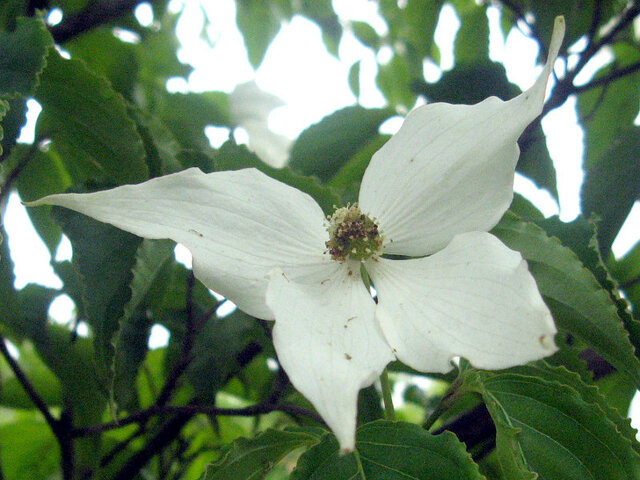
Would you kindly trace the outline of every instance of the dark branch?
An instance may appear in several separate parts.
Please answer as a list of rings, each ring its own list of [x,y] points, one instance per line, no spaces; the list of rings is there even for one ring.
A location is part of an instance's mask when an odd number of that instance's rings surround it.
[[[135,8],[143,0],[101,0],[103,1],[89,2],[84,10],[65,18],[62,22],[50,28],[50,30],[55,42],[60,44],[65,42],[78,35],[98,26],[110,23],[115,20],[132,12]]]
[[[46,422],[57,436],[60,428],[59,421],[52,416],[47,405],[37,392],[15,359],[11,355],[6,345],[4,338],[0,336],[0,351],[9,365],[15,376],[22,386],[31,400],[44,417]]]
[[[62,469],[62,478],[65,480],[71,480],[73,476],[73,451],[72,438],[71,434],[72,430],[71,419],[66,411],[63,411],[61,419],[58,420],[52,416],[47,405],[37,392],[17,362],[11,355],[6,345],[4,337],[0,336],[0,352],[9,365],[15,376],[22,386],[31,400],[44,417],[47,423],[51,429],[60,446],[60,450]]]
[[[567,78],[572,82],[575,77],[579,74],[582,69],[601,48],[613,42],[618,33],[632,23],[635,18],[640,12],[640,5],[635,1],[627,10],[623,12],[617,24],[605,35],[597,41],[591,41],[581,55],[579,60],[575,67],[567,74]]]
[[[595,4],[593,13],[592,20],[589,30],[587,34],[587,44],[584,50],[589,50],[595,39],[602,17],[602,2],[598,1]]]
[[[153,406],[123,418],[116,421],[100,424],[77,428],[71,432],[74,437],[81,437],[95,435],[106,431],[120,428],[130,424],[144,422],[153,416],[162,415],[187,414],[191,416],[197,414],[204,414],[218,416],[252,416],[279,411],[293,415],[309,417],[323,424],[322,419],[314,412],[295,405],[281,404],[277,405],[265,403],[248,407],[235,409],[231,408],[222,408],[211,406],[188,405],[184,406]]]
[[[551,97],[545,105],[541,117],[564,103],[570,95],[581,93],[589,89],[605,85],[624,76],[637,71],[640,67],[635,64],[616,70],[608,75],[595,80],[585,85],[577,87],[572,83],[585,66],[601,48],[613,42],[618,34],[632,22],[640,12],[640,6],[637,2],[633,2],[621,15],[618,20],[608,33],[595,42],[595,38],[601,17],[600,7],[596,7],[590,28],[587,46],[581,55],[575,67],[566,74],[565,78],[558,82],[554,88]]]
[[[135,453],[112,478],[112,480],[129,480],[136,477],[136,475],[157,453],[161,451],[176,438],[186,423],[192,418],[192,414],[184,413],[174,417],[163,424],[158,431],[141,450]]]
[[[640,276],[637,276],[633,278],[620,284],[620,288],[624,289],[628,289],[639,283],[640,283]]]
[[[621,68],[617,69],[606,75],[581,86],[574,87],[574,92],[578,94],[588,90],[606,85],[615,81],[627,75],[640,71],[640,62]]]
[[[192,360],[192,351],[194,344],[195,337],[201,326],[209,317],[205,317],[196,323],[194,317],[193,292],[195,284],[195,276],[191,270],[187,279],[186,307],[187,319],[185,336],[183,340],[180,356],[178,361],[174,366],[155,403],[155,406],[162,407],[168,403],[176,387],[181,376],[185,372]]]
[[[505,7],[511,10],[515,14],[517,19],[524,23],[530,31],[530,34],[539,46],[541,52],[546,55],[546,49],[542,40],[534,25],[527,21],[524,11],[516,4],[509,0],[500,0],[500,3]],[[528,32],[522,32],[528,35]]]

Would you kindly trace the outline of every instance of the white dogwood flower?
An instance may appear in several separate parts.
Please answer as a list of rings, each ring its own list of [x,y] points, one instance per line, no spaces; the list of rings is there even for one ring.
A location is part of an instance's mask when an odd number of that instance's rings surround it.
[[[475,105],[429,104],[410,113],[399,131],[374,155],[364,175],[357,205],[337,209],[328,224],[321,209],[310,196],[252,169],[205,174],[194,169],[98,193],[52,195],[29,205],[61,205],[146,238],[170,238],[191,249],[195,275],[208,287],[230,299],[250,315],[274,321],[273,339],[278,358],[296,388],[311,401],[338,439],[343,452],[354,449],[358,391],[372,383],[395,357],[419,372],[448,372],[453,357],[461,356],[480,369],[500,369],[539,359],[555,352],[553,320],[520,253],[511,250],[488,232],[499,220],[512,201],[514,172],[519,153],[517,139],[542,110],[547,81],[563,37],[564,23],[558,19],[547,63],[533,87],[506,103],[493,97]],[[377,290],[377,304],[361,279],[361,268],[365,269]],[[393,260],[389,255],[414,258]]]

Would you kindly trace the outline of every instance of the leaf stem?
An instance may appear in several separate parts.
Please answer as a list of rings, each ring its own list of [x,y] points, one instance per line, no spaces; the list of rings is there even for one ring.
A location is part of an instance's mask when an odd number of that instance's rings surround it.
[[[460,385],[459,380],[455,380],[451,385],[448,391],[441,400],[433,412],[428,417],[423,424],[423,429],[429,430],[449,407],[453,404],[457,397],[458,389]]]
[[[361,480],[366,480],[366,476],[365,476],[361,460],[360,455],[357,449],[353,451],[354,457],[355,458],[358,470],[359,478],[360,476]]]
[[[393,404],[391,387],[388,376],[388,373],[385,367],[385,369],[380,376],[381,387],[383,398],[384,407],[385,413],[385,418],[390,421],[395,421],[396,417],[394,408]]]

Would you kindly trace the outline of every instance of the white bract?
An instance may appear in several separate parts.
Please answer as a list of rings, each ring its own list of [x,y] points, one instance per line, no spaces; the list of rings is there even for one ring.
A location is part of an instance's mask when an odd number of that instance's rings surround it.
[[[260,90],[255,82],[251,81],[236,86],[234,90],[230,95],[230,114],[232,121],[247,131],[248,135],[248,147],[268,165],[278,168],[284,166],[289,156],[289,151],[292,141],[286,137],[270,130],[268,126],[268,117],[272,110],[285,104],[281,99],[274,95]]]
[[[337,437],[343,451],[354,449],[358,390],[372,384],[394,357],[421,372],[448,372],[453,358],[461,355],[475,367],[498,370],[542,358],[554,352],[555,325],[523,258],[488,233],[511,204],[515,166],[519,155],[517,138],[541,112],[547,82],[564,33],[564,21],[558,18],[545,68],[531,89],[506,102],[493,97],[475,105],[429,104],[410,112],[399,132],[374,155],[364,175],[357,205],[337,210],[328,225],[320,207],[310,196],[252,169],[204,174],[196,168],[99,193],[51,195],[30,205],[54,204],[70,208],[146,238],[170,238],[185,245],[192,252],[194,273],[205,285],[227,297],[252,316],[275,321],[273,339],[280,362],[296,388],[310,400]],[[377,305],[360,277],[363,266],[377,290]],[[381,254],[403,255],[411,259],[391,259]]]

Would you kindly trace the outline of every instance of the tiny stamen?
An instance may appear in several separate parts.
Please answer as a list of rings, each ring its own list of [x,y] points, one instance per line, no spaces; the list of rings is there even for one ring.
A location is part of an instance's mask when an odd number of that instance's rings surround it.
[[[383,237],[375,221],[366,215],[355,204],[337,209],[329,219],[328,231],[330,235],[330,240],[326,242],[326,246],[333,259],[342,262],[349,258],[354,260],[363,261],[371,257],[382,253],[383,245]]]

